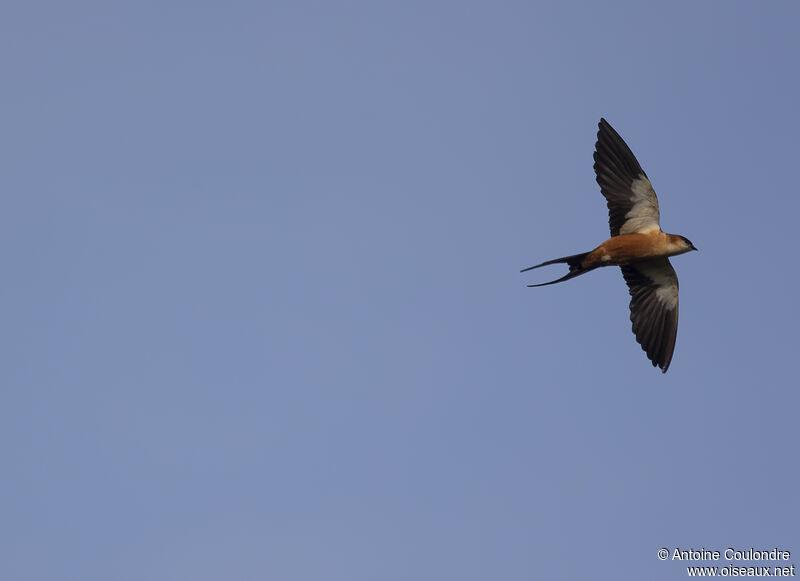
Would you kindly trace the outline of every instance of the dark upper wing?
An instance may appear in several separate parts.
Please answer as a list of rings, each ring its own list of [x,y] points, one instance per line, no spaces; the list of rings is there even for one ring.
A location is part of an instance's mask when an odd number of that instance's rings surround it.
[[[667,258],[658,258],[621,267],[622,273],[628,286],[631,297],[630,305],[632,328],[637,340],[653,364],[666,372],[671,362],[676,340],[678,321],[678,281],[676,273]]]
[[[607,202],[611,235],[628,234],[638,232],[659,231],[659,211],[657,197],[649,180],[630,149],[619,135],[605,120],[601,119],[599,124],[598,137],[594,155],[596,179]]]

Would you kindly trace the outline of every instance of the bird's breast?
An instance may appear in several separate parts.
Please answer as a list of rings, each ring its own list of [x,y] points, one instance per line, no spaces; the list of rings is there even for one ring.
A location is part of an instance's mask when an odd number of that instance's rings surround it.
[[[582,264],[584,268],[593,268],[614,265],[618,266],[630,264],[655,257],[667,255],[666,241],[661,240],[663,233],[646,234],[638,233],[615,236],[607,240],[588,254]]]

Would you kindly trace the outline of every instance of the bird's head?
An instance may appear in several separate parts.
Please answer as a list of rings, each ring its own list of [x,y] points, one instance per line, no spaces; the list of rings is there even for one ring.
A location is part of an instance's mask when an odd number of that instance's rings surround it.
[[[692,243],[689,239],[683,236],[679,236],[679,237],[683,243],[686,249],[685,252],[692,251],[696,251],[698,250]]]
[[[668,256],[680,255],[697,249],[688,239],[683,236],[678,235],[668,234],[667,251]]]

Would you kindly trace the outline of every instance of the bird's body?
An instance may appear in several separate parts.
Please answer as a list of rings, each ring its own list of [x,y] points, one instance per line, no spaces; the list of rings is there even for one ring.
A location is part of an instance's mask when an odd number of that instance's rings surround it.
[[[634,334],[654,365],[666,372],[672,358],[677,332],[678,310],[678,280],[668,258],[697,249],[683,236],[665,233],[660,229],[658,201],[651,184],[632,152],[618,134],[605,120],[600,119],[594,167],[601,190],[607,201],[611,237],[591,251],[552,260],[524,269],[523,272],[551,264],[566,263],[569,267],[568,275],[554,281],[530,286],[546,286],[567,280],[603,266],[620,266],[631,295],[630,308]]]
[[[624,234],[612,237],[590,252],[583,261],[582,268],[591,269],[602,266],[621,266],[631,264],[648,258],[665,257],[680,254],[688,251],[681,237],[660,232]]]

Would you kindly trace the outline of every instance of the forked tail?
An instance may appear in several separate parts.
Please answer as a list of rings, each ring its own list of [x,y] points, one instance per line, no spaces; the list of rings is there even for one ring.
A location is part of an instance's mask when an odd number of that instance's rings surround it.
[[[565,281],[590,271],[594,268],[583,268],[581,265],[583,259],[590,253],[586,252],[578,254],[555,259],[530,267],[521,270],[520,272],[524,272],[544,266],[561,263],[566,263],[569,267],[569,273],[561,278],[549,282],[537,284],[527,285],[529,287],[536,287],[545,286]]]

